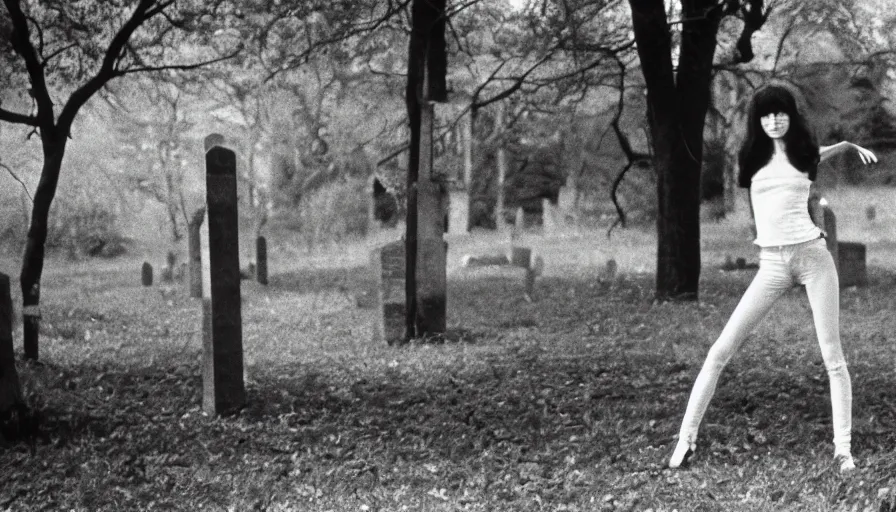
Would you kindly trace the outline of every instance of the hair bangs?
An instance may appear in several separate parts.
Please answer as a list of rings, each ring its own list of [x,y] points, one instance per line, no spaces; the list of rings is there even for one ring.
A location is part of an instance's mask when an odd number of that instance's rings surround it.
[[[782,87],[771,86],[767,86],[756,93],[755,102],[755,112],[758,118],[773,113],[785,113],[791,116],[796,115],[796,103],[791,93]]]

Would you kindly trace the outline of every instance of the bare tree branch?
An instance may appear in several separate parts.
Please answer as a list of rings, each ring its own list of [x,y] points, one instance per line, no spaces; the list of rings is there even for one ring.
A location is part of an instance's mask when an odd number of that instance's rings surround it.
[[[321,48],[345,41],[353,37],[370,33],[375,31],[386,23],[399,13],[404,12],[412,0],[402,0],[395,4],[389,2],[386,11],[376,18],[356,23],[350,23],[346,30],[338,30],[332,35],[315,41],[310,39],[310,33],[306,32],[309,37],[308,45],[304,50],[293,56],[289,60],[270,72],[264,81],[269,82],[281,73],[298,68],[305,63],[316,52]],[[274,20],[272,26],[278,20]]]
[[[15,124],[21,124],[35,127],[39,126],[38,117],[31,115],[27,115],[14,112],[1,108],[0,109],[0,121],[4,121]]]
[[[120,76],[129,74],[145,72],[154,72],[168,70],[192,70],[218,63],[234,58],[242,52],[242,47],[227,55],[209,60],[187,64],[171,64],[167,65],[145,66],[133,67],[118,71],[115,75]]]
[[[109,81],[120,73],[116,68],[116,64],[125,50],[126,45],[135,31],[148,19],[147,12],[154,2],[153,0],[140,0],[130,17],[115,34],[106,50],[100,68],[91,78],[72,93],[59,116],[58,125],[66,136],[77,113],[84,104]],[[7,2],[12,0],[3,0]]]
[[[4,164],[5,163],[0,162],[0,167],[6,170],[9,175],[22,186],[28,198],[33,202],[33,197],[25,184],[14,172],[11,168]]]
[[[619,123],[623,112],[624,105],[625,83],[625,65],[617,57],[616,61],[620,71],[619,92],[619,97],[617,103],[617,109],[611,122],[611,125],[619,143],[621,149],[626,156],[627,162],[623,168],[614,180],[611,189],[611,198],[616,209],[617,213],[617,219],[610,227],[607,233],[607,237],[610,237],[613,229],[618,225],[625,227],[626,216],[618,201],[618,189],[627,172],[637,163],[648,159],[649,155],[633,151],[631,144],[628,138],[622,130]]]
[[[45,67],[51,60],[61,54],[70,49],[75,48],[79,45],[76,43],[71,43],[60,48],[54,51],[48,56],[44,57],[41,64]]]
[[[38,107],[37,118],[38,124],[25,123],[34,126],[40,126],[46,129],[51,129],[54,123],[53,104],[46,81],[44,69],[30,40],[28,22],[18,0],[3,0],[8,12],[13,27],[11,42],[14,50],[24,60],[27,72],[32,86],[31,90]]]

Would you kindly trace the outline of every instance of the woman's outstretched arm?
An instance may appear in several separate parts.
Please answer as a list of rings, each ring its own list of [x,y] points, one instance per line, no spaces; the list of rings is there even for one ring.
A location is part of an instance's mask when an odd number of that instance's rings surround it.
[[[824,161],[834,155],[841,153],[850,149],[854,149],[858,152],[861,159],[864,164],[874,163],[878,161],[877,157],[869,150],[847,141],[841,141],[841,142],[828,146],[820,146],[819,151],[820,161]]]

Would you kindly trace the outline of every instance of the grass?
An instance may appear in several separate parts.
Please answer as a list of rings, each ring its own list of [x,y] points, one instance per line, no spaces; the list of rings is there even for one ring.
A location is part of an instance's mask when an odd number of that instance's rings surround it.
[[[237,417],[215,418],[202,414],[200,308],[179,289],[139,286],[139,258],[87,263],[49,262],[45,276],[42,364],[22,363],[19,368],[30,402],[42,412],[44,433],[33,454],[25,444],[0,448],[0,510],[306,510],[317,511],[734,510],[891,510],[896,492],[896,398],[896,348],[887,340],[894,327],[896,262],[890,229],[896,219],[889,190],[838,189],[827,196],[838,213],[840,238],[869,243],[869,286],[841,291],[842,333],[854,385],[854,453],[860,468],[846,477],[833,467],[828,385],[803,291],[788,292],[727,368],[703,426],[698,454],[686,471],[665,470],[694,376],[753,274],[717,270],[727,254],[756,260],[743,216],[704,225],[701,299],[699,303],[661,304],[652,302],[655,243],[651,227],[613,231],[571,231],[548,236],[529,233],[520,237],[546,259],[533,303],[523,299],[521,277],[511,269],[463,269],[459,264],[462,254],[501,251],[507,240],[489,233],[449,239],[449,330],[462,340],[438,345],[418,344],[397,348],[370,343],[373,311],[356,307],[355,295],[370,286],[366,265],[370,240],[306,254],[270,240],[271,286],[243,283],[243,332],[249,404]],[[601,274],[608,258],[617,259],[620,273],[611,280]],[[864,219],[864,203],[877,201],[877,220]]]

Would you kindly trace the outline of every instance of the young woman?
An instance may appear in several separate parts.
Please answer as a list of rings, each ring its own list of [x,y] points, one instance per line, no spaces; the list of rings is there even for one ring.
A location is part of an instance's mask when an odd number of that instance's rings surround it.
[[[694,385],[680,430],[678,442],[668,466],[676,469],[695,451],[699,425],[713,395],[721,372],[747,336],[781,295],[795,284],[805,285],[823,358],[830,380],[834,438],[834,456],[842,472],[855,468],[851,452],[851,383],[839,338],[839,284],[833,258],[827,249],[823,231],[812,222],[808,209],[809,187],[816,177],[818,163],[833,155],[851,149],[856,150],[863,163],[877,162],[871,151],[845,141],[829,146],[819,147],[792,93],[784,85],[768,85],[755,92],[749,107],[746,138],[739,154],[739,186],[749,189],[757,236],[754,243],[760,247],[760,265],[757,273],[716,342],[712,346]]]

